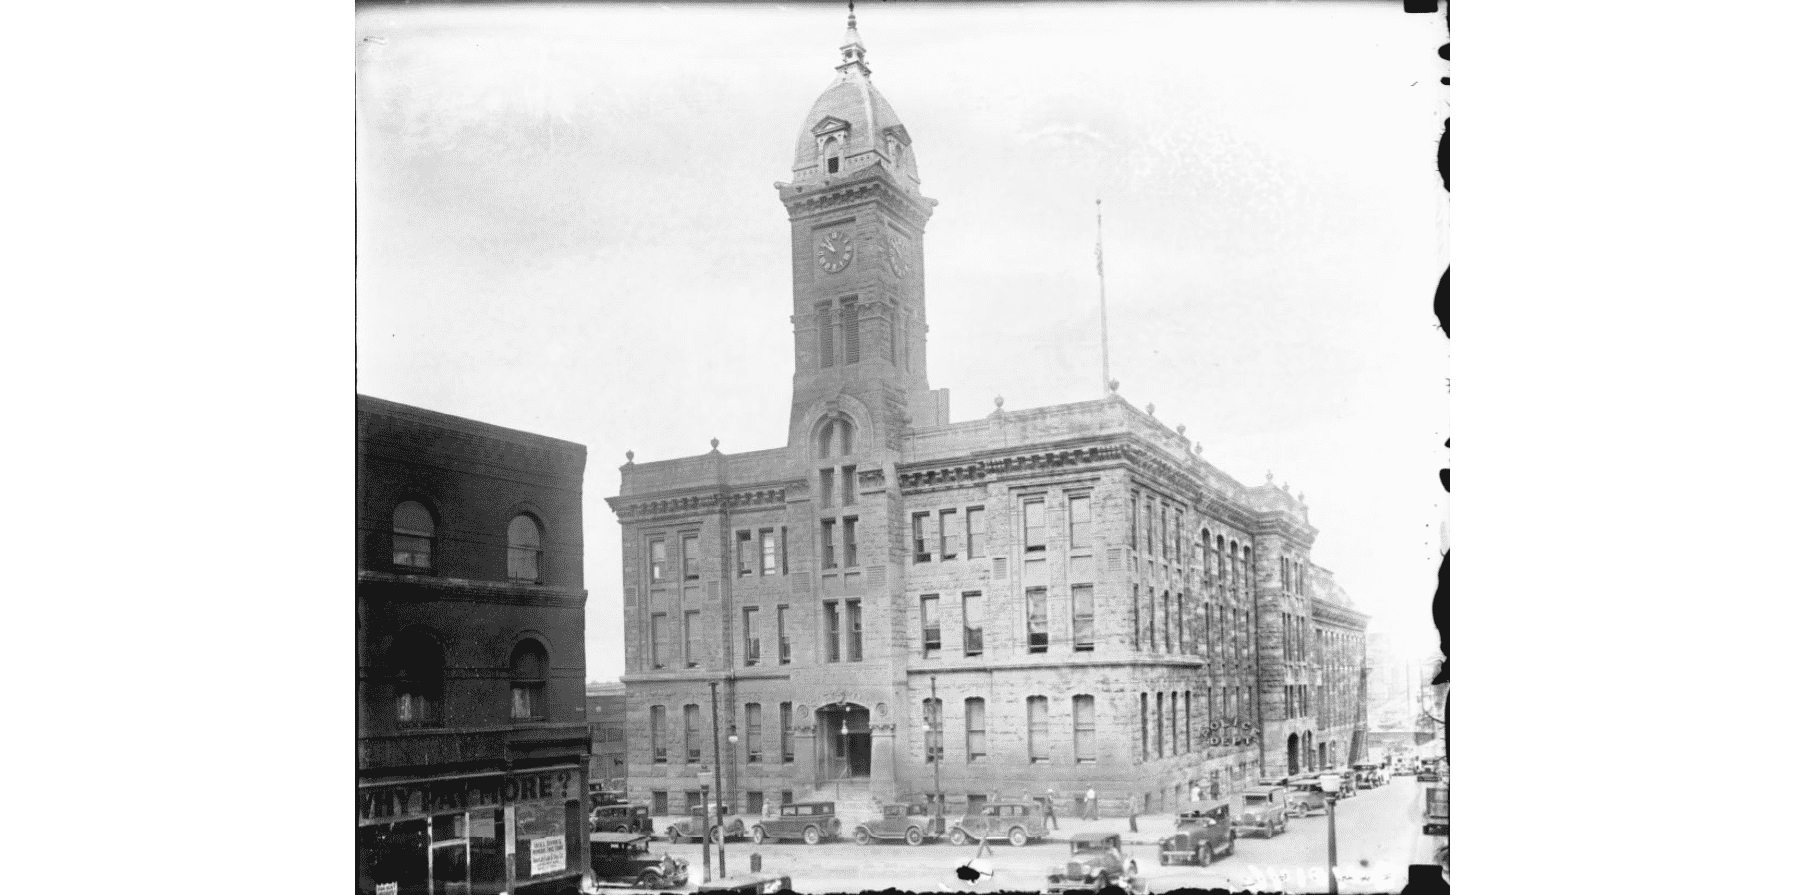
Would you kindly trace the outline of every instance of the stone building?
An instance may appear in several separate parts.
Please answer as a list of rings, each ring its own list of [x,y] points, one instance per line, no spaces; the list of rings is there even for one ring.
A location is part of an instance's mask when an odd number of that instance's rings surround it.
[[[911,134],[872,82],[859,34],[849,21],[836,78],[807,113],[796,140],[792,181],[775,185],[792,225],[794,371],[787,444],[771,449],[638,463],[629,452],[613,507],[622,526],[627,708],[636,736],[628,744],[631,795],[668,814],[699,798],[698,774],[714,763],[709,683],[720,685],[722,773],[730,804],[748,813],[789,798],[859,798],[942,791],[950,803],[1053,792],[1062,803],[1094,786],[1108,810],[1168,807],[1190,784],[1230,791],[1283,758],[1281,733],[1308,728],[1306,694],[1323,688],[1309,552],[1316,534],[1301,498],[1271,483],[1244,486],[1205,461],[1191,439],[1110,391],[1097,400],[1017,411],[1002,407],[978,420],[950,422],[947,391],[928,385],[923,238],[936,201],[922,195]]]
[[[575,895],[587,865],[587,797],[589,733],[584,716],[584,603],[581,491],[586,454],[584,446],[359,395],[357,399],[357,655],[358,893],[512,892],[521,895]]]
[[[617,681],[589,683],[586,688],[587,717],[591,744],[590,791],[623,792],[627,787],[627,728],[632,723],[625,711],[626,698],[624,685]]]

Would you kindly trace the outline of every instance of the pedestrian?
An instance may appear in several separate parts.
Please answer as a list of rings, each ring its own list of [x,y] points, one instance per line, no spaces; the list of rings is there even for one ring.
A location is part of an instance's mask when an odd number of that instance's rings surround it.
[[[1045,806],[1047,819],[1048,823],[1054,831],[1059,829],[1054,806],[1054,792],[1050,787],[1047,791]]]
[[[1134,833],[1138,833],[1137,821],[1137,817],[1139,806],[1139,796],[1130,796],[1129,801],[1129,830]]]
[[[1087,790],[1085,797],[1085,805],[1087,813],[1086,817],[1090,820],[1098,820],[1097,794],[1093,786]]]
[[[1200,785],[1193,781],[1190,788],[1190,797],[1193,802],[1200,802],[1202,799],[1202,791]]]
[[[1211,781],[1210,794],[1211,800],[1219,800],[1221,795],[1220,790],[1220,784],[1219,773],[1212,774]]]

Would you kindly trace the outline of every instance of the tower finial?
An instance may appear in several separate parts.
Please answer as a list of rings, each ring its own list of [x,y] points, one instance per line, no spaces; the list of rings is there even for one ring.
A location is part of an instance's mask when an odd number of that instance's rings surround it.
[[[870,70],[864,60],[865,49],[860,36],[857,31],[854,3],[849,0],[847,28],[841,48],[842,62],[836,68],[842,71],[855,67],[861,73],[868,76]]]

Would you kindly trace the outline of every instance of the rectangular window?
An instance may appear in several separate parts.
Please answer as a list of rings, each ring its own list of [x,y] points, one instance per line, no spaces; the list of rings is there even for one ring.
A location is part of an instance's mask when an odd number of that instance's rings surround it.
[[[843,521],[843,542],[844,564],[847,568],[855,567],[858,562],[858,548],[856,532],[857,517],[846,517]]]
[[[834,487],[834,469],[820,469],[819,474],[820,481],[819,500],[821,508],[831,507],[833,503]]]
[[[770,529],[764,529],[759,532],[760,548],[760,575],[775,575],[778,571],[777,542],[775,530]]]
[[[781,526],[779,529],[779,553],[780,573],[785,575],[789,574],[788,557],[787,526]]]
[[[742,577],[753,575],[754,567],[754,559],[752,553],[752,533],[748,530],[741,530],[736,533],[736,552],[737,574]]]
[[[691,814],[702,804],[700,790],[685,790],[685,814]]]
[[[651,657],[651,668],[656,669],[664,668],[666,664],[666,658],[664,654],[667,635],[667,615],[663,613],[653,613],[651,617],[651,641],[650,645]]]
[[[792,732],[793,716],[793,704],[789,702],[781,702],[779,706],[780,746],[782,763],[793,763],[795,759],[794,741]],[[786,792],[785,797],[785,804],[788,800]]]
[[[914,558],[915,563],[923,563],[931,561],[932,556],[926,530],[929,513],[914,513],[911,520]]]
[[[855,298],[842,299],[842,311],[841,324],[844,331],[845,347],[845,364],[857,364],[861,358],[860,317]]]
[[[1137,491],[1130,493],[1129,508],[1129,530],[1128,545],[1130,550],[1135,549],[1138,543],[1139,519],[1139,496]]]
[[[1048,699],[1043,696],[1032,696],[1027,698],[1028,732],[1028,750],[1030,763],[1043,763],[1050,761],[1048,718]]]
[[[1023,503],[1023,540],[1025,552],[1033,552],[1044,551],[1046,543],[1045,526],[1045,505],[1043,500],[1035,499]]]
[[[985,757],[987,745],[985,731],[985,713],[984,700],[980,698],[966,698],[965,703],[966,733],[967,762],[974,762]]]
[[[1075,760],[1079,763],[1090,763],[1096,761],[1095,740],[1096,725],[1094,697],[1089,695],[1077,695],[1072,698],[1073,722],[1073,743]]]
[[[941,647],[941,635],[939,613],[939,597],[935,595],[926,595],[921,598],[921,614],[923,653],[925,657],[936,657]]]
[[[701,655],[701,627],[699,611],[686,611],[683,618],[684,626],[684,657],[685,667],[699,667]]]
[[[966,513],[967,545],[967,557],[977,557],[986,555],[987,550],[985,540],[986,531],[985,512],[984,507],[969,507]]]
[[[788,632],[787,617],[789,607],[781,604],[777,609],[778,664],[782,665],[789,664],[791,660],[790,643]]]
[[[744,649],[744,662],[746,666],[755,666],[759,664],[761,659],[761,641],[758,630],[758,607],[744,607],[742,625]]]
[[[1192,691],[1184,691],[1184,750],[1187,754],[1193,750],[1192,737],[1193,724],[1192,717],[1192,704],[1193,696]]]
[[[836,522],[832,520],[823,520],[821,526],[822,568],[827,569],[836,568],[835,555],[835,532]]]
[[[1177,648],[1179,653],[1186,653],[1185,619],[1186,615],[1186,603],[1184,594],[1180,593],[1177,596],[1177,614],[1176,618],[1177,640]]]
[[[834,338],[832,322],[832,310],[829,302],[818,302],[816,308],[816,321],[818,333],[818,343],[820,358],[820,365],[822,369],[830,368],[834,362]]]
[[[1078,584],[1071,587],[1073,606],[1073,649],[1077,651],[1094,651],[1094,601],[1093,584]]]
[[[683,576],[685,580],[698,580],[700,576],[699,539],[695,534],[682,537],[682,552]]]
[[[762,708],[760,703],[748,703],[745,707],[746,729],[745,739],[747,763],[762,763]]]
[[[702,750],[701,723],[700,718],[700,706],[693,704],[684,706],[684,738],[686,758],[686,762],[692,764],[701,762]]]
[[[1142,543],[1141,548],[1143,553],[1150,557],[1154,555],[1154,537],[1155,515],[1153,511],[1154,502],[1150,495],[1145,502],[1145,523],[1142,527]]]
[[[1068,506],[1069,526],[1069,546],[1074,549],[1090,548],[1091,526],[1090,499],[1088,495],[1070,497]]]
[[[651,792],[652,797],[651,814],[658,817],[667,816],[669,812],[669,796],[668,791],[660,790],[655,790]]]
[[[1142,762],[1150,759],[1149,712],[1149,703],[1148,694],[1142,692],[1140,696],[1140,726],[1141,758]]]
[[[746,795],[746,810],[748,815],[755,817],[763,816],[764,808],[764,791],[748,791]]]
[[[1141,647],[1140,641],[1141,619],[1139,589],[1139,585],[1135,583],[1132,587],[1132,622],[1133,626],[1132,643],[1132,648],[1138,651]]]
[[[964,638],[964,652],[966,656],[977,656],[983,654],[983,610],[981,593],[967,592],[962,595]]]
[[[846,466],[841,468],[841,482],[842,490],[841,501],[843,506],[854,506],[857,501],[857,485],[856,466]]]
[[[1048,645],[1046,587],[1031,587],[1026,589],[1026,605],[1028,645],[1030,653],[1043,653],[1047,651]]]
[[[845,604],[847,620],[847,660],[853,662],[862,661],[862,613],[860,600],[848,600]]]
[[[666,716],[666,708],[660,705],[650,707],[650,738],[653,763],[667,763]]]
[[[666,564],[667,560],[665,543],[664,539],[655,539],[650,542],[650,569],[651,581],[656,582],[664,581],[666,577]]]
[[[1186,545],[1183,512],[1181,508],[1173,508],[1173,549],[1175,561],[1181,569],[1185,566]]]
[[[823,619],[825,646],[825,657],[827,662],[840,662],[840,627],[839,604],[831,601],[823,603]]]
[[[1164,693],[1155,694],[1153,722],[1155,756],[1161,758],[1165,756],[1164,721],[1165,707]]]
[[[1171,596],[1169,591],[1162,593],[1163,626],[1162,624],[1163,645],[1166,652],[1172,652],[1172,629]]]

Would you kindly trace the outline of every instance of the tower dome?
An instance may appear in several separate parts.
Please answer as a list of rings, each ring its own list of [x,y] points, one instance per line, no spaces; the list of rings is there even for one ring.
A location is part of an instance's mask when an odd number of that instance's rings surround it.
[[[909,135],[893,109],[871,82],[863,43],[857,31],[855,14],[849,14],[837,77],[814,102],[797,137],[793,171],[796,184],[815,183],[872,165],[883,165],[902,183],[917,189],[919,181]]]

